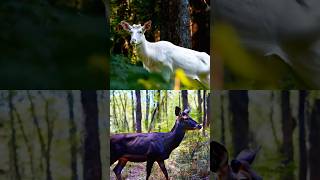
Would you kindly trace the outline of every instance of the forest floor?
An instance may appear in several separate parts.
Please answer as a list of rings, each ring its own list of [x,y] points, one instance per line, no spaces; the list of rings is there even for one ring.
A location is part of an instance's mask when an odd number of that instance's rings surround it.
[[[122,178],[123,178],[127,180],[144,180],[146,177],[146,162],[142,163],[136,163],[128,162],[126,166],[122,171]],[[166,160],[165,164],[169,175],[169,178],[173,180],[173,179],[178,180],[176,179],[187,180],[209,180],[209,176],[204,177],[200,177],[196,174],[190,176],[189,171],[188,174],[180,171],[179,170],[176,166],[176,162],[173,160]],[[152,180],[165,180],[165,177],[161,170],[156,162],[155,162],[152,169],[152,172],[149,179]],[[112,180],[116,180],[116,177],[113,171],[113,169],[116,165],[116,163],[110,167],[110,179]]]

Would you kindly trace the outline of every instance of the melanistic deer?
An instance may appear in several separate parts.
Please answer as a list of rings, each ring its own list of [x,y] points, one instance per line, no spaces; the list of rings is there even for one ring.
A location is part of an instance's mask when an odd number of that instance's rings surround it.
[[[111,136],[110,141],[110,150],[111,154],[110,165],[118,161],[118,163],[113,170],[116,175],[117,180],[121,180],[121,171],[125,166],[128,161],[133,162],[147,162],[146,168],[147,174],[146,179],[148,180],[155,160],[159,165],[161,169],[167,180],[169,179],[169,177],[165,166],[164,161],[169,158],[171,152],[176,148],[177,148],[183,139],[186,131],[191,130],[201,129],[201,125],[199,124],[189,116],[189,109],[185,109],[182,113],[180,108],[176,106],[175,111],[175,115],[177,116],[175,124],[171,131],[166,133],[154,132],[156,133],[135,133],[115,134]]]
[[[231,161],[230,166],[229,163],[228,156],[228,152],[225,147],[221,144],[213,140],[210,144],[210,169],[211,171],[216,173],[217,175],[218,180],[238,180],[242,179],[247,180],[262,180],[262,177],[261,177],[254,172],[251,168],[251,164],[252,164],[255,158],[257,153],[260,149],[260,146],[259,148],[255,150],[251,150],[247,149],[241,151],[236,158]]]

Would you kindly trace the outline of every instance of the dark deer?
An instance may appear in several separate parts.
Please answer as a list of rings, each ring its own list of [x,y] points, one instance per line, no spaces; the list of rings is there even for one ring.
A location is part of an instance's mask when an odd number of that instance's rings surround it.
[[[246,149],[240,152],[236,158],[229,164],[228,159],[228,152],[224,146],[218,142],[212,141],[210,144],[210,169],[217,174],[218,180],[238,180],[242,179],[253,180],[262,180],[262,177],[261,177],[254,172],[251,168],[251,164],[252,164],[254,160],[256,155],[260,149],[260,146],[257,150],[252,150]]]
[[[121,171],[125,166],[128,161],[133,162],[147,162],[146,168],[147,174],[146,179],[148,180],[155,160],[159,165],[163,173],[167,180],[169,179],[167,171],[165,166],[164,161],[169,158],[171,152],[176,148],[177,148],[183,139],[186,131],[191,130],[201,129],[201,125],[200,125],[189,116],[189,109],[185,109],[182,113],[180,108],[176,106],[175,111],[175,115],[177,116],[175,124],[171,131],[166,133],[138,133],[116,134],[111,136],[110,141],[110,145],[111,155],[110,166],[117,161],[119,162],[113,170],[116,175],[117,180],[121,180]]]

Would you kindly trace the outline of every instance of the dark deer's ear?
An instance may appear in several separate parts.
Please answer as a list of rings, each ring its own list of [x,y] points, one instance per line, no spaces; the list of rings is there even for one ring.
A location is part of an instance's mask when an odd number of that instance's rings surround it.
[[[175,109],[175,115],[178,116],[181,114],[181,108],[176,106]]]
[[[228,166],[228,153],[225,147],[221,144],[215,141],[212,141],[210,144],[210,170],[214,172],[218,172],[220,168],[221,169],[226,166]]]
[[[143,26],[144,31],[147,31],[151,29],[151,27],[152,21],[150,20],[146,22],[145,22]]]
[[[189,114],[190,110],[189,106],[188,108],[184,110],[184,113]]]
[[[120,24],[123,28],[125,30],[130,31],[131,27],[130,24],[125,21],[121,21]]]

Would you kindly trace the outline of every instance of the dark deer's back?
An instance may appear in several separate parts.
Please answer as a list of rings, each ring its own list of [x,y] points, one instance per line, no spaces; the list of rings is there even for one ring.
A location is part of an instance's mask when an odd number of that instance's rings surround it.
[[[168,159],[170,152],[167,152],[165,143],[167,136],[165,133],[129,133],[127,134],[118,134],[112,135],[110,140],[111,158],[111,164],[118,160],[120,158],[125,158],[129,161],[134,162],[143,162],[149,159],[155,159],[153,160],[162,159]]]

